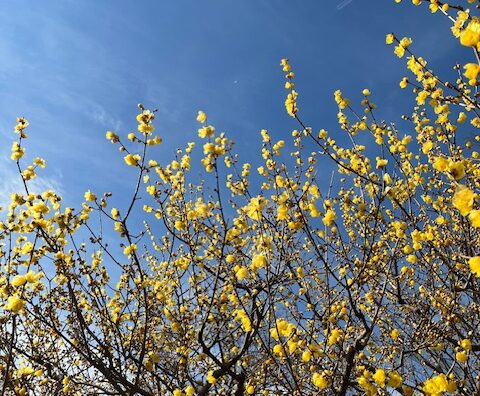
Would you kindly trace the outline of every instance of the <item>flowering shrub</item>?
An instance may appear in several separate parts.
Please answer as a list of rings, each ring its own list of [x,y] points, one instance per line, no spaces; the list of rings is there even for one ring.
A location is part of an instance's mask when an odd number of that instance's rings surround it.
[[[405,59],[411,76],[400,79],[400,88],[413,90],[416,103],[406,120],[412,124],[408,134],[378,117],[371,92],[365,88],[360,106],[353,106],[343,92],[335,91],[339,131],[316,130],[301,118],[294,72],[287,58],[280,61],[286,80],[286,110],[296,124],[290,140],[276,140],[265,130],[261,131],[263,165],[254,170],[236,155],[227,133],[218,133],[203,111],[198,112],[198,140],[177,151],[174,160],[163,164],[154,159],[153,147],[163,142],[154,129],[155,112],[138,105],[137,131],[125,137],[109,130],[105,137],[122,151],[126,165],[135,169],[138,178],[127,206],[114,208],[109,195],[87,191],[80,211],[65,207],[56,191],[46,191],[39,195],[30,192],[29,184],[46,162],[38,157],[29,166],[24,163],[28,121],[19,117],[11,157],[16,164],[25,190],[14,193],[0,227],[1,250],[0,301],[0,373],[2,394],[237,395],[253,394],[264,395],[472,395],[480,393],[480,229],[480,156],[463,131],[480,127],[479,84],[480,20],[468,9],[478,2],[470,0],[459,6],[436,1],[412,0],[415,5],[428,4],[432,13],[442,13],[452,21],[452,32],[460,44],[472,48],[472,62],[455,67],[455,81],[447,81],[428,67],[427,61],[414,53],[412,39],[386,35],[397,56]],[[320,184],[317,173],[324,160],[336,165],[337,175],[329,187]],[[117,233],[115,244],[109,243],[101,231],[108,226]],[[203,158],[197,164],[191,155],[200,141]],[[294,161],[290,166],[281,161],[281,152],[289,152]],[[190,173],[202,167],[205,180],[199,181]],[[334,136],[345,133],[349,144],[339,144]],[[134,225],[143,212],[143,230]],[[91,215],[96,212],[102,220],[102,229]]]

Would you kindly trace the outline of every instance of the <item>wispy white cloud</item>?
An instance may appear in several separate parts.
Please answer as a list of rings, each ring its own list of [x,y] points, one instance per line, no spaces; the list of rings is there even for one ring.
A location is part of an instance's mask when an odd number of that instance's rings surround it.
[[[0,207],[6,208],[10,203],[12,193],[24,193],[25,189],[21,178],[13,162],[4,157],[0,158]],[[42,176],[41,174],[28,182],[28,187],[30,192],[36,194],[40,194],[48,190],[52,190],[60,195],[64,195],[64,189],[61,180],[61,175],[58,171],[56,176]]]
[[[341,10],[353,2],[353,0],[345,0],[341,1],[336,7],[339,12]]]

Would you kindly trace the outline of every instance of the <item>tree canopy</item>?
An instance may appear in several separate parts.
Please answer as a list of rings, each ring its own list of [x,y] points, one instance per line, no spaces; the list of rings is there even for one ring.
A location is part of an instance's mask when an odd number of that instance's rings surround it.
[[[46,164],[41,157],[28,164],[24,157],[30,129],[27,119],[18,117],[11,154],[24,190],[13,193],[0,223],[0,386],[4,395],[361,395],[480,395],[480,166],[476,130],[480,127],[479,82],[480,20],[475,14],[479,2],[471,0],[455,5],[439,1],[413,0],[413,4],[450,19],[458,45],[472,48],[470,63],[454,66],[450,76],[439,76],[416,51],[411,38],[387,34],[385,43],[393,46],[395,55],[405,59],[409,77],[400,77],[399,88],[412,98],[412,112],[402,116],[409,126],[406,130],[383,118],[369,89],[363,89],[361,102],[353,105],[344,92],[335,91],[338,127],[330,132],[303,119],[300,107],[301,91],[295,84],[295,74],[288,59],[281,60],[286,92],[285,109],[292,119],[292,134],[281,139],[262,129],[260,136],[262,166],[253,170],[248,158],[240,158],[228,133],[218,132],[203,110],[198,112],[198,139],[175,153],[171,161],[157,159],[154,148],[169,137],[155,134],[155,112],[139,104],[134,133],[106,132],[106,139],[120,149],[126,166],[137,175],[127,206],[113,207],[112,194],[87,190],[80,208],[65,207],[57,191],[31,192],[30,183]],[[336,167],[329,184],[324,184],[326,164]]]

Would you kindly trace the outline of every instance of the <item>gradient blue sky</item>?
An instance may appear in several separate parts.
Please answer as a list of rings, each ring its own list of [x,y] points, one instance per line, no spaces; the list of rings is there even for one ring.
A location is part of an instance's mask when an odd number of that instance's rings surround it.
[[[245,160],[252,160],[252,147],[260,149],[259,129],[267,128],[275,138],[286,137],[297,125],[284,112],[284,83],[279,61],[283,57],[289,58],[296,72],[302,118],[315,129],[326,128],[335,135],[336,110],[332,92],[340,87],[348,98],[359,99],[362,88],[370,87],[381,118],[399,122],[400,111],[411,109],[412,95],[398,88],[398,82],[406,73],[403,61],[393,55],[393,48],[385,45],[385,34],[389,32],[413,37],[415,52],[424,56],[436,70],[450,75],[449,66],[470,58],[470,51],[458,46],[449,31],[450,22],[441,15],[431,15],[425,7],[414,7],[408,2],[398,5],[392,0],[296,0],[220,0],[134,1],[62,0],[32,1],[1,1],[0,14],[0,139],[0,191],[2,196],[19,186],[12,163],[2,159],[9,157],[15,118],[21,114],[31,122],[27,151],[29,157],[40,155],[46,159],[48,168],[36,183],[39,189],[50,186],[60,190],[68,204],[78,207],[87,188],[96,192],[113,191],[121,195],[131,188],[128,177],[134,173],[123,165],[122,156],[105,139],[105,131],[110,129],[124,135],[135,127],[136,104],[142,101],[147,107],[159,109],[156,126],[165,143],[156,150],[158,162],[163,163],[172,157],[175,149],[196,138],[196,114],[199,109],[206,110],[210,122],[238,141],[237,148]]]

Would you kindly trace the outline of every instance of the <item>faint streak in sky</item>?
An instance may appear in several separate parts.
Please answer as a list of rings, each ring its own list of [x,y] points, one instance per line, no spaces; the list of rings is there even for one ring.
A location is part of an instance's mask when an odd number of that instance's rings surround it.
[[[343,0],[342,2],[338,4],[336,8],[337,8],[338,11],[342,10],[344,8],[353,2],[353,0]]]

